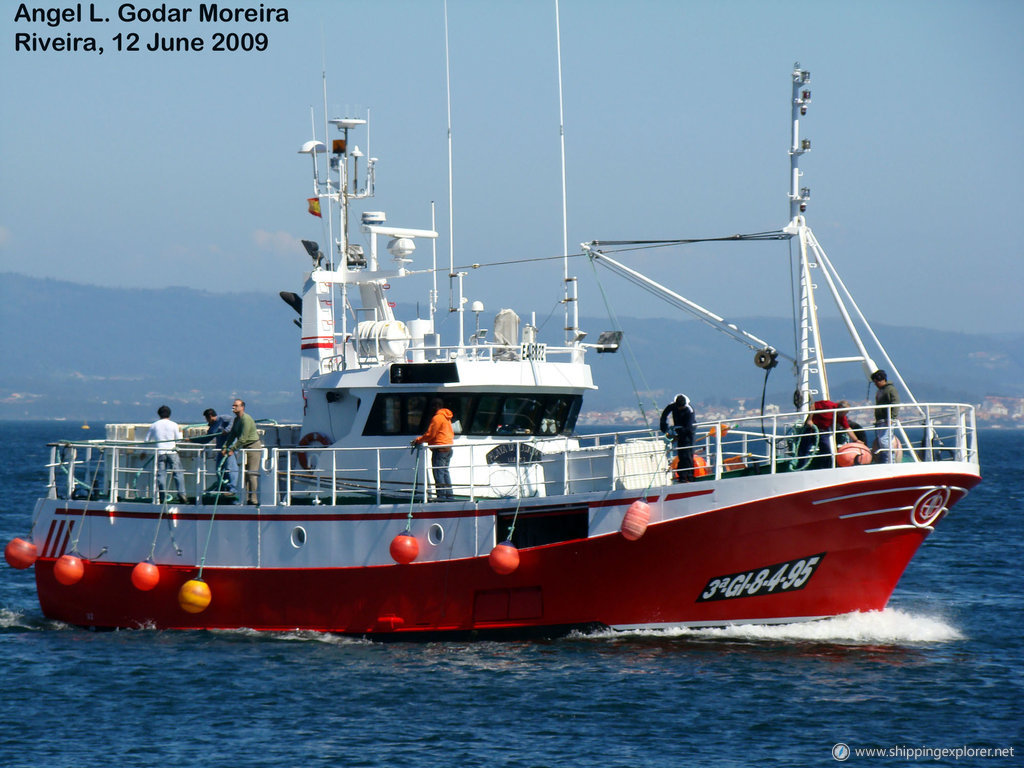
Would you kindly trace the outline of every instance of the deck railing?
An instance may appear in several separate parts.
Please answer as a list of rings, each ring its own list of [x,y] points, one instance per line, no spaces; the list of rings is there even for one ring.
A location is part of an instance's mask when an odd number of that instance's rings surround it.
[[[479,340],[464,345],[410,346],[399,360],[406,362],[450,362],[458,360],[487,361],[535,361],[582,362],[585,349],[580,346],[557,346],[544,343],[501,344]],[[350,337],[346,342],[336,338],[335,354],[326,356],[319,361],[319,372],[323,374],[345,370],[351,370],[375,366],[390,360],[384,353],[380,343],[373,340],[358,341]]]
[[[819,431],[806,425],[802,414],[778,414],[699,423],[695,434],[693,467],[672,467],[677,447],[669,437],[648,429],[548,438],[469,438],[454,447],[450,469],[456,500],[554,496],[628,489],[643,491],[673,483],[677,479],[699,482],[748,475],[841,468],[845,442],[855,437],[874,449],[873,462],[978,462],[975,414],[972,406],[944,403],[901,405],[886,423],[875,425],[875,408],[866,406],[844,409],[852,434],[839,427],[836,417],[824,441]],[[405,445],[356,448],[282,447],[260,448],[260,504],[269,505],[425,502],[436,498],[428,449]],[[162,493],[154,443],[98,441],[52,443],[48,485],[51,497],[153,503],[177,500],[178,489],[169,472]],[[224,492],[225,478],[217,473],[219,453],[211,447],[184,442],[177,444],[188,503],[229,503],[235,499]],[[878,446],[875,439],[885,432],[893,438]],[[241,450],[236,454],[240,467],[245,465]]]

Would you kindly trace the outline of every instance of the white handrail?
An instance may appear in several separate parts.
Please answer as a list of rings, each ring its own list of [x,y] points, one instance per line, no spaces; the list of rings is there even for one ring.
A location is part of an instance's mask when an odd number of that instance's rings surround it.
[[[463,499],[500,498],[504,492],[487,481],[498,468],[515,474],[515,493],[530,496],[558,495],[660,486],[669,483],[668,460],[675,450],[661,435],[646,428],[573,437],[510,436],[485,438],[463,437],[454,444],[451,471],[454,490]],[[260,497],[275,504],[325,503],[333,506],[351,499],[380,504],[404,496],[408,500],[416,465],[403,438],[402,445],[310,449],[309,445],[261,449],[260,485],[272,483],[274,491]],[[47,491],[51,497],[150,502],[158,497],[154,446],[123,441],[92,440],[51,444]],[[812,455],[802,462],[798,456],[804,412],[699,422],[697,429],[702,436],[694,448],[712,462],[709,480],[727,478],[738,472],[768,474],[810,467]],[[905,419],[893,419],[891,429],[901,439],[902,460],[919,463],[945,461],[977,463],[976,416],[973,406],[951,403],[923,403]],[[209,477],[206,448],[184,442],[177,445],[189,493],[202,505]],[[874,405],[861,405],[815,412],[832,416],[832,447],[826,466],[837,467],[839,413],[846,413],[854,430],[864,430],[866,440],[880,429],[855,423],[873,415]],[[518,447],[508,463],[488,463],[487,456],[496,446],[530,445],[529,459]],[[427,458],[416,478],[416,500],[429,500],[432,476]],[[298,454],[314,457],[307,469],[299,463]],[[826,454],[817,454],[819,467]]]

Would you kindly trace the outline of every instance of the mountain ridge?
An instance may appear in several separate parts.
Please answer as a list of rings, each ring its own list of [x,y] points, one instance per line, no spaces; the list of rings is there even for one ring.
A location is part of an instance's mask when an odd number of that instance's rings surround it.
[[[124,290],[0,272],[0,419],[65,418],[117,421],[151,421],[158,406],[166,402],[182,422],[199,422],[206,406],[225,413],[235,395],[247,400],[255,416],[289,420],[301,418],[302,400],[298,379],[298,330],[292,322],[296,315],[277,295],[248,292],[222,293],[179,287]],[[758,404],[764,386],[767,402],[790,403],[793,386],[785,361],[767,377],[753,363],[753,352],[739,344],[722,344],[723,336],[697,321],[619,317],[625,337],[620,353],[587,355],[600,389],[586,396],[585,409],[601,411],[663,403],[682,390],[699,403],[722,405],[741,398]],[[881,325],[874,327],[919,399],[976,402],[989,395],[1024,397],[1024,333],[971,334]],[[774,344],[784,353],[792,354],[792,321],[779,318],[746,318],[740,323]],[[852,364],[831,382],[833,396],[862,401],[872,394],[860,367]],[[591,330],[591,338],[612,326],[607,319],[581,318],[581,327]],[[838,320],[825,320],[822,329],[829,340],[841,330]]]

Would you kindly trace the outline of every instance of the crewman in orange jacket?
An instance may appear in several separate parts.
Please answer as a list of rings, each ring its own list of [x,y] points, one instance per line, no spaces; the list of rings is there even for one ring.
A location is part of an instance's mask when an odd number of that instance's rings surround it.
[[[429,403],[434,412],[426,432],[412,441],[412,445],[425,444],[431,447],[431,463],[437,501],[453,501],[449,468],[451,460],[454,435],[452,424],[453,412],[444,406],[441,399],[436,398]]]

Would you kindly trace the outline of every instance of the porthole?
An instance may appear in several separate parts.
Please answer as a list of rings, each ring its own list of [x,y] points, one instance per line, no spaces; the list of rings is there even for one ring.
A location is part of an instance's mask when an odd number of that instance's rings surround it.
[[[296,526],[291,533],[291,543],[293,547],[297,549],[302,547],[306,543],[307,535],[305,529],[301,526]]]
[[[432,545],[436,546],[442,543],[444,539],[444,529],[440,524],[434,523],[428,528],[427,535],[428,542]]]

